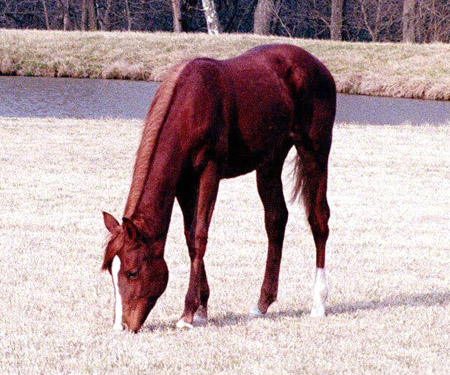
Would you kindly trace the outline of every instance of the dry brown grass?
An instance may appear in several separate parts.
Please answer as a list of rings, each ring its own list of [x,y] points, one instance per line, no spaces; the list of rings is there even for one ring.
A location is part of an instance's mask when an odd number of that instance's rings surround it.
[[[248,320],[247,312],[257,300],[263,272],[266,245],[261,206],[257,196],[253,174],[222,183],[212,225],[206,263],[212,291],[209,326],[179,333],[174,326],[182,311],[188,276],[188,254],[184,245],[179,208],[175,207],[166,252],[171,275],[167,291],[154,309],[139,335],[112,332],[113,288],[109,275],[100,272],[105,231],[100,210],[108,210],[120,217],[130,184],[131,170],[141,128],[140,122],[106,120],[0,119],[0,192],[2,199],[2,214],[0,218],[0,374],[300,374],[446,374],[450,365],[448,350],[450,321],[449,228],[450,184],[450,126],[364,126],[340,124],[336,126],[330,166],[329,198],[332,214],[327,263],[330,288],[328,317],[320,321],[309,317],[314,259],[313,241],[299,205],[291,205],[281,274],[279,299],[265,319]],[[287,166],[285,178],[287,194],[291,186]]]
[[[289,43],[298,45],[312,52],[328,66],[336,78],[338,90],[345,93],[446,100],[450,100],[450,44],[438,44],[350,43],[258,36],[247,34],[232,35],[226,34],[212,37],[205,34],[195,34],[104,32],[91,33],[46,31],[0,30],[0,74],[8,74],[41,76],[110,78],[148,80],[161,80],[169,67],[183,59],[191,57],[206,56],[222,59],[237,55],[254,46],[269,43]]]

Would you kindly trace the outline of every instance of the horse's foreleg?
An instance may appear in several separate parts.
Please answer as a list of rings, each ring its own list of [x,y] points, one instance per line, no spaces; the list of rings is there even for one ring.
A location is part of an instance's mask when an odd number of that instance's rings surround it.
[[[219,182],[219,176],[216,164],[210,162],[203,171],[198,184],[197,196],[191,195],[190,203],[186,202],[182,204],[185,208],[183,212],[186,210],[185,219],[186,236],[188,244],[191,263],[190,278],[188,290],[185,299],[185,308],[181,320],[177,323],[177,327],[182,328],[192,328],[192,323],[205,324],[207,320],[207,303],[209,296],[209,290],[203,258],[206,250],[208,231],[218,190]],[[179,197],[179,203],[185,199]],[[186,225],[191,221],[191,225]]]
[[[183,214],[185,236],[191,262],[195,257],[195,228],[194,221],[197,198],[198,182],[193,176],[193,174],[187,174],[182,177],[179,183],[177,191],[177,198]],[[209,297],[209,288],[205,269],[203,265],[201,270],[200,285],[200,305],[194,316],[193,322],[199,325],[204,325],[207,321],[207,305]]]
[[[288,214],[283,193],[281,177],[281,165],[273,170],[257,171],[257,185],[259,194],[264,207],[265,215],[265,226],[268,238],[268,250],[264,280],[261,289],[258,305],[251,310],[250,314],[256,316],[261,315],[266,313],[269,307],[277,298],[279,274],[282,255],[282,249],[286,224],[288,218]]]

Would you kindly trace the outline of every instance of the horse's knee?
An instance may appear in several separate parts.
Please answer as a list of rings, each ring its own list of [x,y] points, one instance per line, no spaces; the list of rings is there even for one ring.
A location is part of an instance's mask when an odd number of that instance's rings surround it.
[[[281,206],[277,209],[266,212],[266,215],[265,219],[266,223],[266,227],[271,230],[285,231],[284,230],[284,229],[287,223],[289,214],[287,209],[284,204],[283,206]]]

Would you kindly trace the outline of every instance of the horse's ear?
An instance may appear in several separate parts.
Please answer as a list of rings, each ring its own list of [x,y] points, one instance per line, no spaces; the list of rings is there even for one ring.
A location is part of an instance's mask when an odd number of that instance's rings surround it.
[[[110,214],[106,212],[103,212],[104,223],[106,227],[110,233],[113,233],[120,225],[116,219]]]
[[[136,241],[137,240],[139,235],[139,231],[133,222],[128,218],[124,217],[123,220],[123,227],[124,231],[129,239],[132,241]]]

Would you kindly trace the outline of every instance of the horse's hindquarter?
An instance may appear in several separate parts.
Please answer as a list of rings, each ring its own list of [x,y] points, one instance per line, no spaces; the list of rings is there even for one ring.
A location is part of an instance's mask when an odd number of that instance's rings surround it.
[[[281,156],[294,143],[298,144],[303,143],[319,149],[323,143],[329,145],[336,107],[336,91],[333,77],[328,70],[321,62],[308,52],[292,45],[267,45],[252,49],[243,55],[223,62],[233,84],[237,111],[236,133],[238,140],[246,145],[248,150],[256,159],[255,168],[267,158],[273,157],[274,152]],[[233,140],[233,132],[229,138]],[[233,153],[232,146],[229,153]]]
[[[317,103],[313,93],[318,91],[317,86],[328,80],[326,68],[310,54],[296,47],[283,45],[274,45],[254,49],[236,58],[220,61],[209,59],[197,59],[188,64],[178,84],[178,96],[177,114],[184,123],[183,134],[190,134],[194,163],[200,165],[210,158],[214,158],[219,162],[224,177],[234,177],[257,169],[264,163],[269,164],[277,158],[283,158],[295,140],[312,135],[316,131],[322,133],[320,128],[311,131],[313,106]]]
[[[228,161],[230,177],[258,168],[258,166],[281,153],[292,145],[290,134],[292,125],[295,120],[295,104],[291,89],[278,69],[263,56],[249,54],[222,62],[233,89],[235,112],[235,121],[230,125]],[[248,170],[239,170],[244,166]]]

